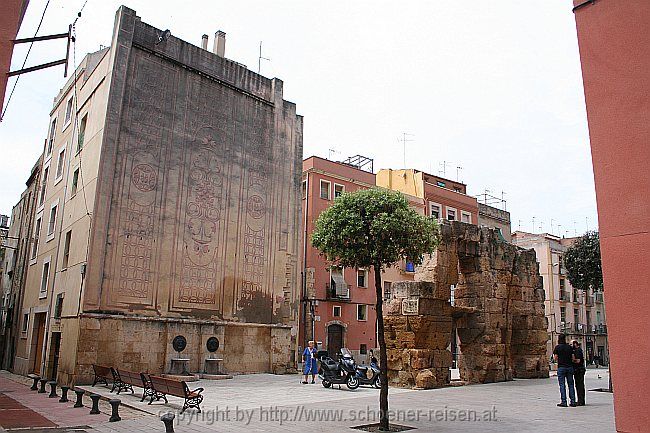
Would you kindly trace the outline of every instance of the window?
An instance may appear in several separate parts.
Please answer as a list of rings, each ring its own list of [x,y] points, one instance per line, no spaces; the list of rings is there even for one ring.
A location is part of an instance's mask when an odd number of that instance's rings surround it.
[[[37,255],[40,233],[42,222],[42,218],[40,217],[38,218],[37,218],[34,231],[32,248],[31,255],[31,259],[35,259]]]
[[[366,355],[367,353],[367,345],[365,344],[360,344],[360,348],[359,351],[361,355]]]
[[[392,290],[392,282],[384,281],[383,284],[384,299],[386,299],[386,300],[391,298]]]
[[[29,314],[30,313],[24,313],[23,316],[22,325],[21,329],[22,333],[26,333],[28,332]]]
[[[332,296],[339,298],[349,298],[349,288],[345,280],[344,273],[344,269],[341,267],[331,267],[330,270],[330,283],[332,292]]]
[[[563,291],[565,290],[566,286],[565,280],[564,278],[560,278],[559,282],[560,286],[560,290]]]
[[[334,198],[338,198],[339,197],[345,192],[345,188],[344,185],[336,184],[335,182],[334,187]]]
[[[601,325],[602,323],[601,317],[601,313],[600,311],[596,311],[596,321],[598,325]]]
[[[61,179],[63,174],[65,163],[65,154],[66,152],[65,147],[60,150],[57,163],[57,166],[55,179]]]
[[[48,232],[47,230],[48,239],[49,241],[50,236],[54,234],[55,229],[56,225],[57,212],[58,204],[57,206],[56,204],[51,207],[48,225]]]
[[[302,182],[302,199],[305,199],[307,196],[307,182],[308,181],[304,180]]]
[[[41,181],[41,187],[39,201],[39,206],[43,204],[45,199],[46,190],[47,182],[49,171],[49,167],[45,167],[43,173]]]
[[[441,181],[438,180],[436,183],[437,186],[445,188],[444,187],[446,186],[445,182]]]
[[[85,136],[87,121],[87,113],[86,113],[81,120],[79,128],[77,147],[76,151],[79,152],[83,147]]]
[[[366,321],[367,319],[367,305],[363,305],[359,304],[358,306],[357,304],[357,320],[360,321]]]
[[[341,306],[333,306],[333,317],[341,317]]]
[[[457,213],[456,209],[448,207],[447,208],[447,218],[449,221],[453,221],[457,220]]]
[[[442,207],[439,203],[429,202],[430,210],[430,216],[434,218],[439,219],[441,218],[441,213]]]
[[[366,288],[367,286],[367,271],[364,269],[358,269],[357,272],[357,286],[359,287]]]
[[[566,307],[562,307],[560,308],[561,318],[561,322],[566,322]]]
[[[56,133],[56,123],[57,119],[55,118],[54,118],[51,123],[47,142],[46,155],[50,155],[52,151],[54,141]]]
[[[322,180],[320,182],[320,197],[321,199],[330,200],[330,182]]]
[[[67,269],[69,261],[70,250],[71,236],[72,232],[71,230],[66,233],[65,237],[64,246],[63,256],[62,267]]]
[[[71,189],[71,194],[74,195],[76,194],[78,188],[79,172],[79,168],[77,168],[73,173]]]
[[[56,319],[60,319],[62,315],[63,301],[64,297],[64,293],[59,293],[57,296],[55,305],[54,314],[54,318]]]
[[[462,192],[461,188],[455,186],[453,189],[454,189],[454,191],[458,193],[462,193]]]
[[[64,129],[70,123],[72,118],[73,104],[73,97],[70,97],[67,102],[66,105],[64,120]]]
[[[51,262],[47,261],[43,263],[42,276],[40,290],[40,294],[42,295],[46,295],[48,287],[49,277],[50,263]]]
[[[471,224],[471,213],[463,211],[461,211],[461,222]]]

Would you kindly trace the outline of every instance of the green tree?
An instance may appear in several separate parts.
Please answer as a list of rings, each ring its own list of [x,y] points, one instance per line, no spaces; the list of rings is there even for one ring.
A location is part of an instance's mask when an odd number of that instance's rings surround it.
[[[572,286],[586,292],[590,287],[595,292],[603,290],[603,281],[600,250],[599,233],[595,231],[591,231],[586,233],[575,241],[567,250],[564,256],[564,263],[567,270],[567,276]]]
[[[439,241],[437,221],[421,215],[410,208],[407,200],[401,193],[377,188],[344,194],[335,200],[334,204],[319,215],[312,237],[312,243],[332,264],[347,267],[373,269],[376,295],[377,337],[380,350],[380,430],[388,430],[388,395],[387,362],[382,305],[383,299],[381,276],[382,269],[391,266],[404,259],[419,264],[425,254],[431,254],[435,249]]]

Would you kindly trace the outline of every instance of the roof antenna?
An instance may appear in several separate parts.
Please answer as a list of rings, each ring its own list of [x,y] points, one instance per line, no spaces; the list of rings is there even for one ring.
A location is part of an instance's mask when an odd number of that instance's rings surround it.
[[[263,60],[270,61],[271,59],[262,56],[262,41],[260,41],[259,47],[258,66],[258,74],[261,74],[261,61]]]

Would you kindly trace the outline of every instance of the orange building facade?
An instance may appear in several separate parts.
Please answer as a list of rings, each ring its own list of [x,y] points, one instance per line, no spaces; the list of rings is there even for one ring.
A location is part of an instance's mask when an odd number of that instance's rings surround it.
[[[607,308],[608,328],[616,426],[618,432],[650,432],[650,400],[645,393],[650,387],[650,338],[645,336],[650,298],[650,267],[645,261],[650,243],[650,180],[647,173],[650,162],[650,5],[649,0],[603,1],[574,0],[573,4],[577,29],[597,199],[605,299]]]

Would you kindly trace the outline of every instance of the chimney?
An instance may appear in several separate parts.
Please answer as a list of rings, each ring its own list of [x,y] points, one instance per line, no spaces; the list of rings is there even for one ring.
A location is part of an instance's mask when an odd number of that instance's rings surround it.
[[[208,44],[208,36],[209,35],[205,34],[201,36],[203,37],[202,38],[201,47],[202,49],[207,50]]]
[[[213,52],[217,55],[221,57],[225,57],[225,41],[226,33],[220,30],[215,33],[215,36],[213,48]]]

